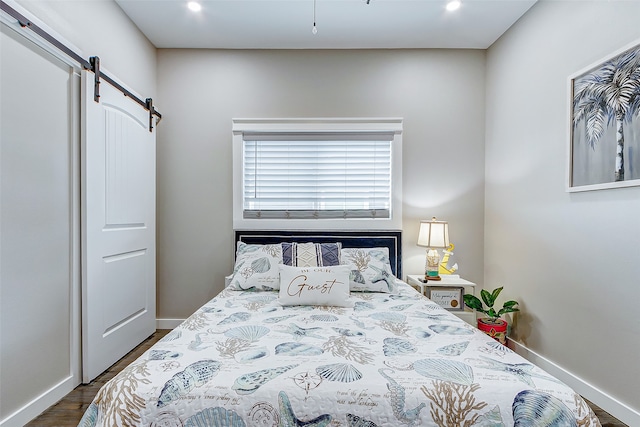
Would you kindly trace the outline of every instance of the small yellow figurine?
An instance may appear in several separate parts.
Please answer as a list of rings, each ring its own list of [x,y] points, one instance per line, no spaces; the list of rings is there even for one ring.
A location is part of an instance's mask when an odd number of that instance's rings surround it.
[[[439,265],[439,269],[438,270],[440,275],[447,274],[452,274],[459,268],[456,262],[451,268],[447,267],[448,262],[451,255],[453,255],[454,244],[450,243],[448,247],[443,252],[443,257]]]

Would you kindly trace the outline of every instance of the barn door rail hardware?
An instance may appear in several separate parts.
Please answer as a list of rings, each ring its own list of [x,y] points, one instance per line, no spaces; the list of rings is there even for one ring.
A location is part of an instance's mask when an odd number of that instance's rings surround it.
[[[142,100],[121,85],[105,73],[100,70],[100,61],[98,56],[92,57],[87,61],[61,42],[14,9],[5,2],[0,0],[0,7],[2,11],[18,21],[19,25],[23,28],[29,29],[46,41],[79,64],[84,69],[94,72],[94,101],[99,103],[100,94],[99,87],[101,79],[105,81],[118,90],[126,96],[132,99],[142,107],[149,111],[149,131],[153,131],[153,116],[157,118],[156,124],[162,119],[161,113],[155,109],[151,98]]]
[[[153,116],[158,117],[158,124],[162,117],[162,115],[157,111],[153,105],[152,98],[147,98],[143,101],[124,87],[100,70],[100,60],[98,56],[90,57],[90,67],[88,69],[94,73],[94,98],[95,102],[99,102],[100,94],[100,79],[104,80],[128,97],[135,101],[142,107],[149,111],[149,131],[152,131],[153,127]]]

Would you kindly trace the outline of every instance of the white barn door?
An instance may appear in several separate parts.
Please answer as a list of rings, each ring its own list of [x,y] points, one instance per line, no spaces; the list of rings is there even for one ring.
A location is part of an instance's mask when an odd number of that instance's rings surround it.
[[[88,383],[155,331],[156,314],[155,233],[155,159],[156,149],[155,132],[149,132],[149,112],[104,81],[100,85],[100,103],[94,102],[94,74],[83,70],[82,95],[81,187],[82,225],[82,338],[83,382]]]

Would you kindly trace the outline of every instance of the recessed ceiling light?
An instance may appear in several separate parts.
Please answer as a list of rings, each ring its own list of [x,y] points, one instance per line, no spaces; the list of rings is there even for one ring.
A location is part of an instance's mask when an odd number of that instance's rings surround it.
[[[200,3],[199,3],[195,1],[191,1],[187,3],[188,8],[192,11],[197,12],[201,11],[202,7],[201,7]]]
[[[449,11],[454,11],[460,8],[461,4],[461,1],[457,0],[451,0],[447,3],[446,8]]]

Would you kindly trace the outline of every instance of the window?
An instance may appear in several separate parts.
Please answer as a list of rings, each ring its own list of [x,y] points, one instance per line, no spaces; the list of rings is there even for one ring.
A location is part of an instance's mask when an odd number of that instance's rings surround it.
[[[400,228],[399,203],[394,203],[400,193],[401,162],[395,156],[401,156],[400,132],[402,123],[399,119],[343,120],[302,119],[296,120],[234,120],[234,228],[372,228]],[[383,223],[372,226],[372,219]]]
[[[350,135],[318,134],[305,138],[289,135],[278,135],[274,138],[264,135],[244,135],[243,151],[243,218],[390,218],[391,204],[391,145],[392,135],[372,135],[360,140],[349,139]]]

